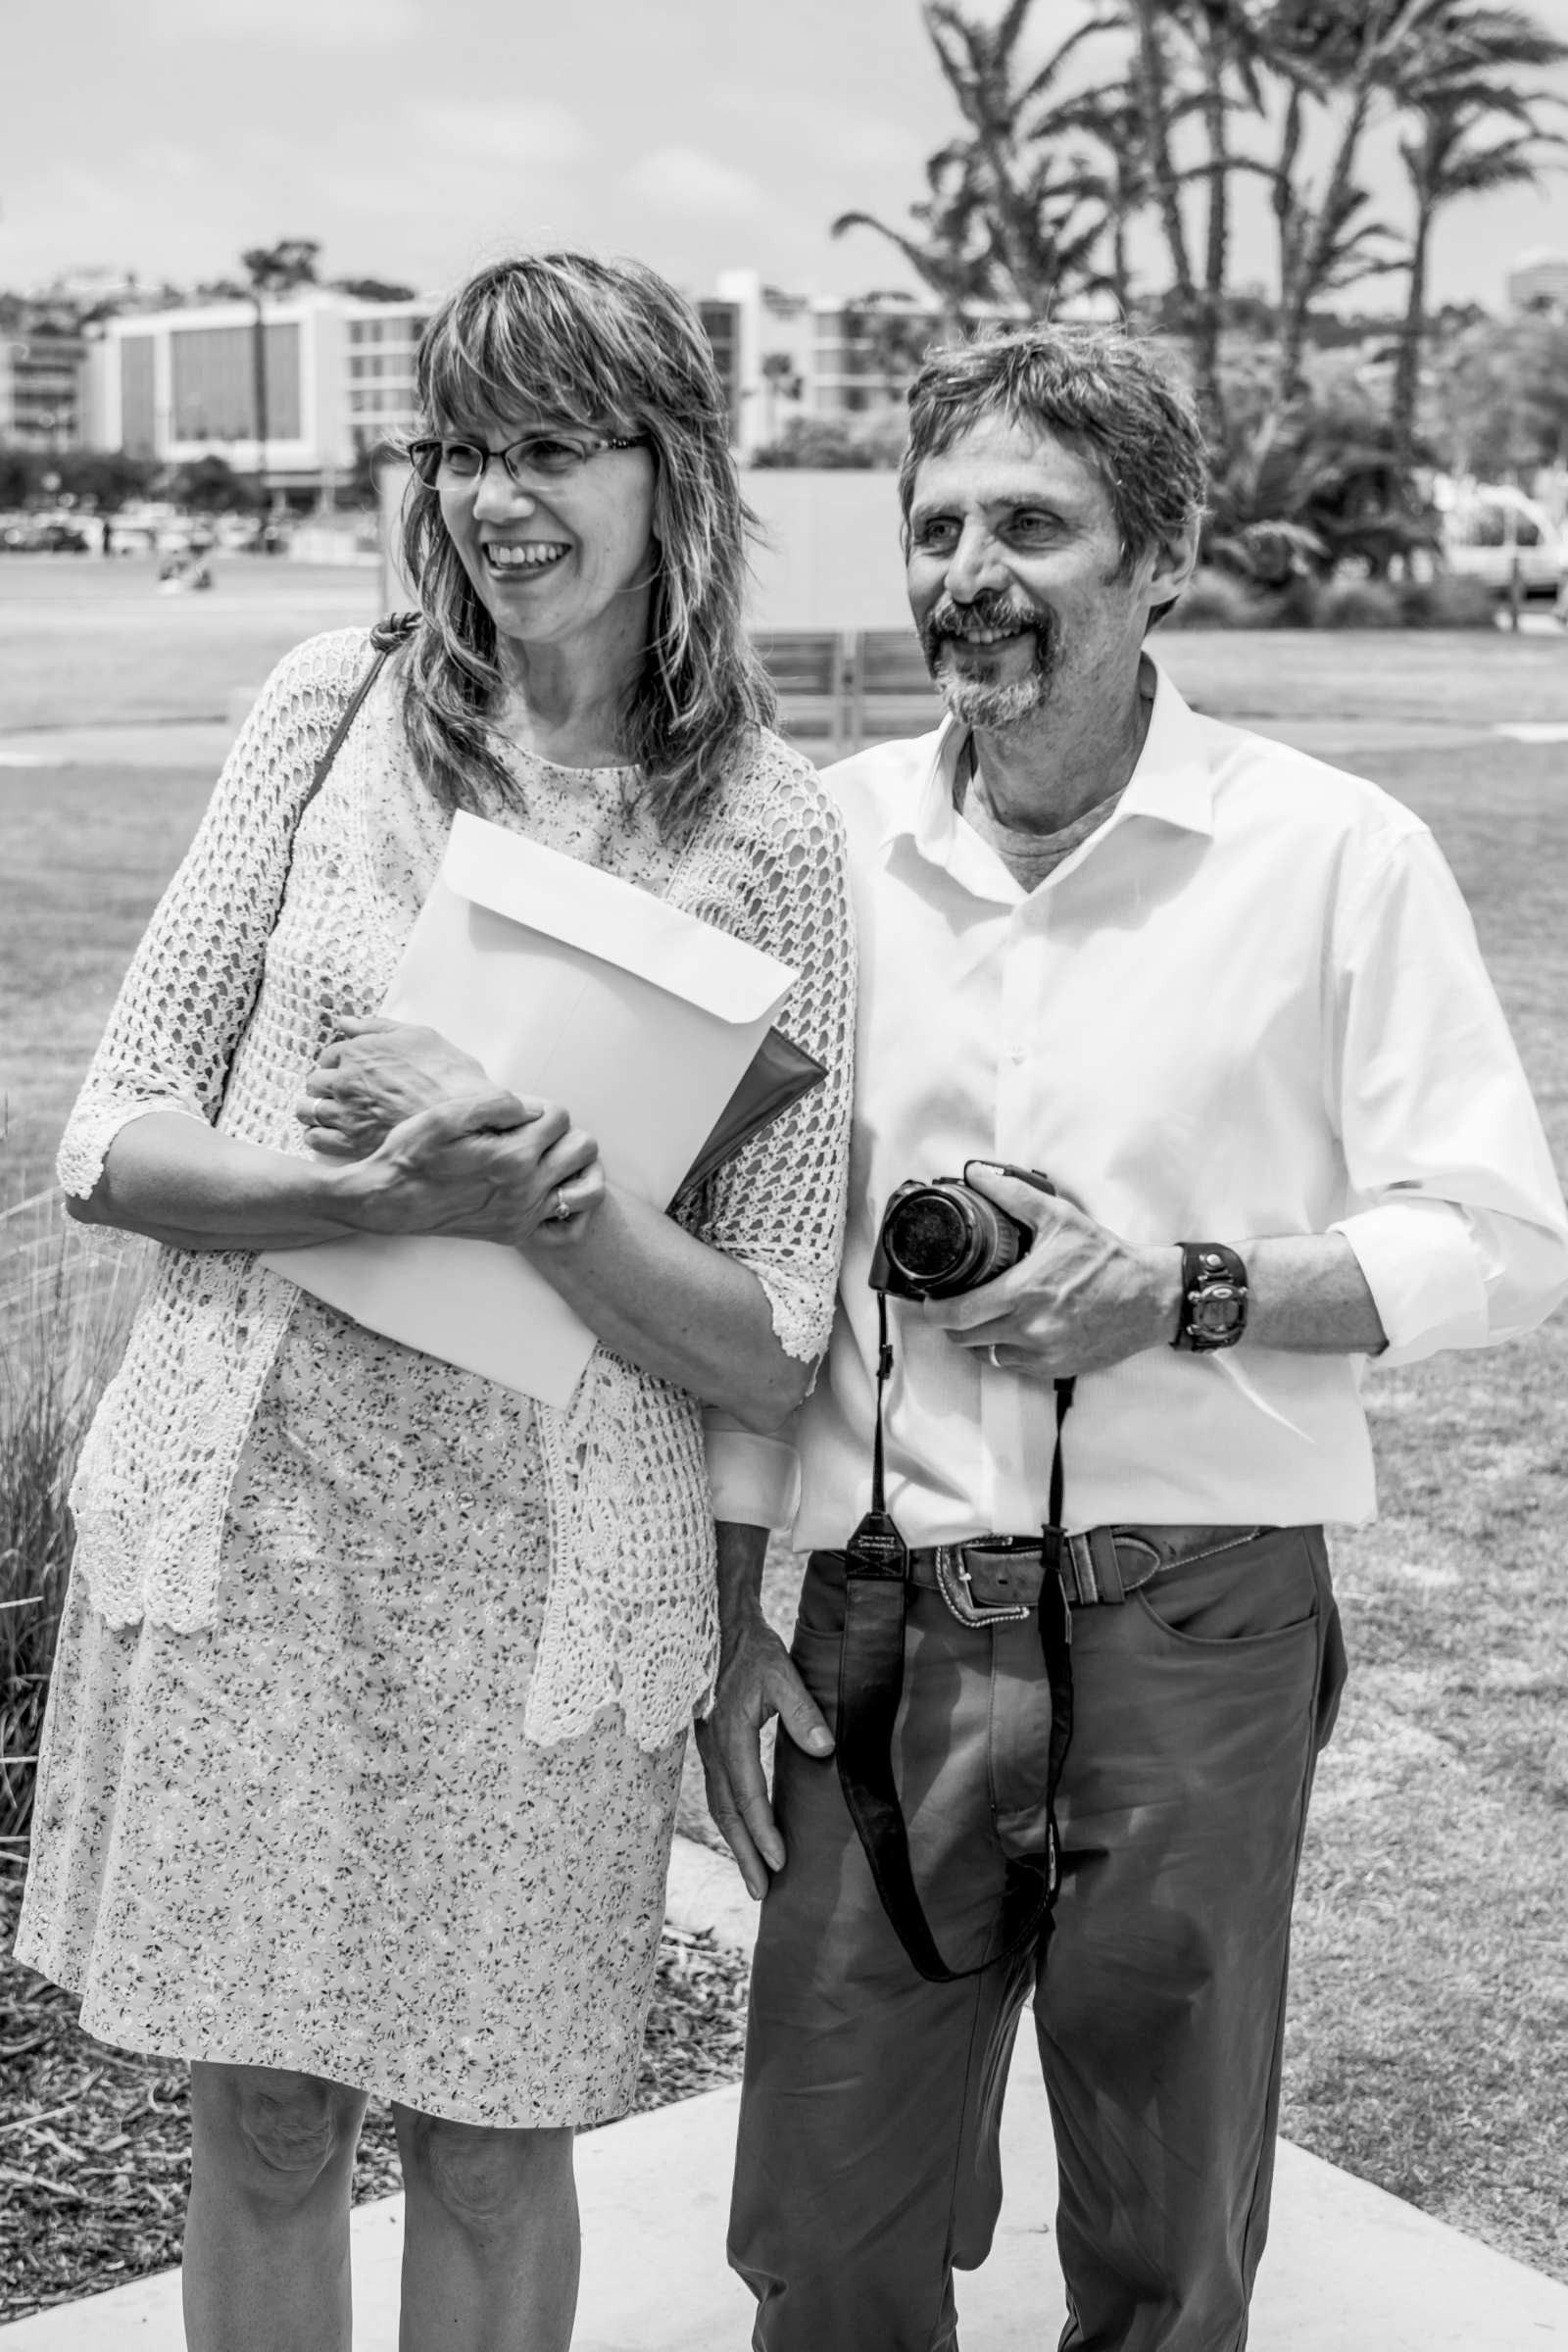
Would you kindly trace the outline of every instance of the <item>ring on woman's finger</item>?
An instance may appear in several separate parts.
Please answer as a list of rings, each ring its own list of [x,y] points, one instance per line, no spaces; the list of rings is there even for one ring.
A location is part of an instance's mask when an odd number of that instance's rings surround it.
[[[551,1219],[555,1221],[568,1221],[575,1212],[564,1187],[557,1189],[550,1212]]]

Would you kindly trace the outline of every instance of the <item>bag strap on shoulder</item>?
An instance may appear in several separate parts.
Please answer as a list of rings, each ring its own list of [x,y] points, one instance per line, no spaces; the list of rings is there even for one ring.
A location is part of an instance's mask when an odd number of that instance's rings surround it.
[[[355,687],[313,772],[311,781],[296,812],[289,856],[292,863],[293,844],[301,820],[323,785],[363,705],[392,654],[410,638],[418,623],[418,613],[409,612],[388,615],[373,625],[368,636],[373,659]]]

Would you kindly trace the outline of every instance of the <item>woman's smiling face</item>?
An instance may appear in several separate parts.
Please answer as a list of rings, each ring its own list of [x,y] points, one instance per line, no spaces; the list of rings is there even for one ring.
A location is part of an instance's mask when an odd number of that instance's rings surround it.
[[[647,633],[648,586],[658,554],[653,529],[655,467],[651,451],[640,447],[600,449],[560,477],[524,467],[524,481],[514,481],[498,454],[493,454],[478,479],[441,485],[438,493],[443,523],[499,634],[523,646],[561,648],[602,640],[608,658],[623,657],[629,631],[642,643]],[[488,431],[450,428],[442,435],[498,453],[523,439],[548,440],[552,425],[538,416],[511,416],[491,420]],[[562,433],[578,442],[607,438],[561,426]]]

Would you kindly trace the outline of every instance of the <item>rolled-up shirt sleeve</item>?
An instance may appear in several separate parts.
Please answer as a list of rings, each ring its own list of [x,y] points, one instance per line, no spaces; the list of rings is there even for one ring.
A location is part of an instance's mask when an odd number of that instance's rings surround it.
[[[704,1443],[714,1520],[778,1530],[792,1525],[799,1502],[801,1476],[798,1450],[791,1434],[760,1436],[715,1407],[707,1407],[703,1416]]]
[[[1330,1228],[1346,1235],[1362,1268],[1390,1344],[1383,1361],[1415,1361],[1442,1348],[1485,1346],[1531,1331],[1568,1295],[1568,1217],[1545,1136],[1460,891],[1427,829],[1413,823],[1385,842],[1345,899],[1336,947],[1333,1095],[1353,1206]]]

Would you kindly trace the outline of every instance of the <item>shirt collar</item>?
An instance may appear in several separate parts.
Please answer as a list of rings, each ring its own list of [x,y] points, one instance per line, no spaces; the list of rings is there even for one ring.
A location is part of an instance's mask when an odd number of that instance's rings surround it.
[[[1155,689],[1149,730],[1134,772],[1104,830],[1138,815],[1209,836],[1213,831],[1213,781],[1200,722],[1160,663],[1146,654],[1154,674]],[[881,835],[883,848],[901,837],[909,837],[920,854],[936,863],[950,863],[959,823],[952,797],[956,763],[969,729],[950,715],[934,738],[929,761],[917,792],[899,796]]]

